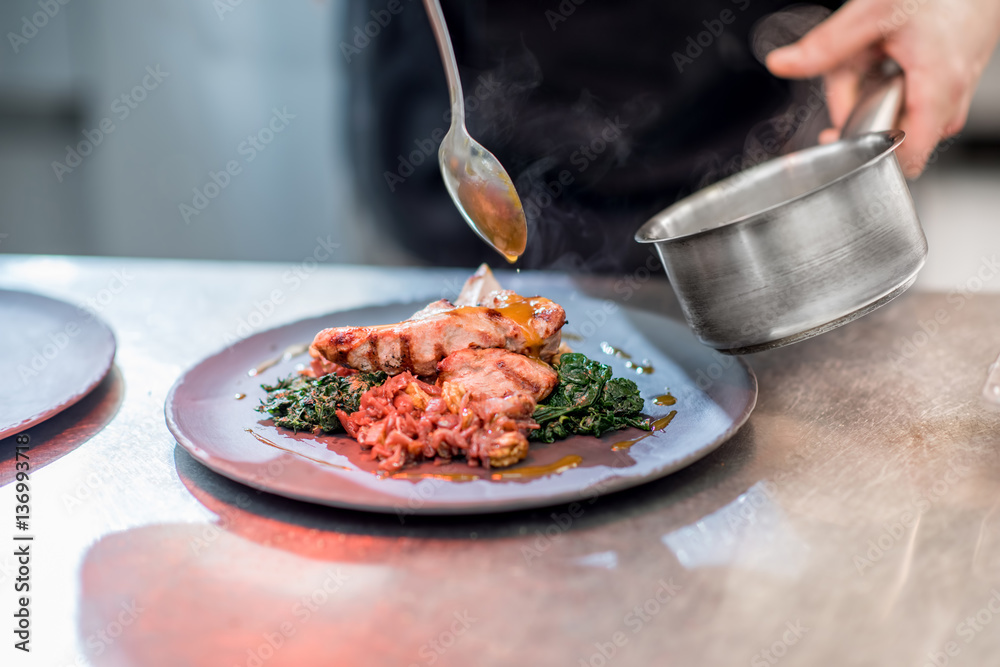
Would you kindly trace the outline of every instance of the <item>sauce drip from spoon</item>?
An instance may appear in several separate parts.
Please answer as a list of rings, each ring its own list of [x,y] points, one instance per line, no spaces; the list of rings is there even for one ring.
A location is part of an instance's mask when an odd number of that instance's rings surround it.
[[[512,183],[505,178],[499,183],[476,179],[460,181],[457,190],[458,199],[470,218],[476,222],[479,234],[505,257],[509,263],[514,263],[526,251],[527,233],[524,212]]]

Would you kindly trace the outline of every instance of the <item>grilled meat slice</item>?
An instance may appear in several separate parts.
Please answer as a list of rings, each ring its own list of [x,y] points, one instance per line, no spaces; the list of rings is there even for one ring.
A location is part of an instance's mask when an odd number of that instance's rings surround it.
[[[438,364],[438,383],[449,382],[461,385],[473,400],[507,397],[516,394],[528,395],[537,403],[549,395],[558,381],[558,375],[549,365],[537,360],[499,348],[486,349],[465,349],[454,352]]]
[[[419,312],[411,319],[396,324],[373,327],[342,327],[323,330],[317,334],[310,349],[312,356],[321,356],[329,361],[363,371],[381,370],[391,375],[409,371],[422,376],[434,375],[440,361],[456,351],[468,348],[501,348],[547,361],[557,352],[560,342],[560,330],[565,322],[565,313],[561,306],[541,297],[525,298],[508,291],[493,292],[483,306],[451,307],[438,301]]]
[[[509,290],[497,290],[481,300],[480,307],[497,310],[521,323],[525,328],[537,334],[532,346],[527,353],[507,346],[507,349],[541,359],[546,362],[551,362],[561,346],[561,330],[566,321],[565,311],[559,304],[541,297],[525,298]]]

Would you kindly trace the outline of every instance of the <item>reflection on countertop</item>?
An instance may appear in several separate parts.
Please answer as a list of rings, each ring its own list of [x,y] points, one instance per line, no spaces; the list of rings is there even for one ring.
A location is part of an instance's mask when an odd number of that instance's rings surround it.
[[[990,665],[1000,651],[994,590],[1000,590],[1000,412],[985,409],[978,395],[1000,339],[1000,296],[985,290],[957,305],[947,294],[912,290],[884,308],[824,336],[750,357],[761,387],[757,408],[744,428],[711,455],[664,479],[588,502],[492,516],[398,518],[316,506],[258,492],[210,472],[174,443],[162,421],[164,396],[183,369],[220,349],[240,321],[279,284],[286,266],[95,259],[68,260],[74,271],[46,273],[44,261],[0,257],[0,281],[80,302],[104,287],[113,271],[125,269],[135,278],[101,314],[118,333],[123,400],[104,428],[34,473],[33,513],[39,541],[36,626],[52,636],[77,640],[38,645],[38,664],[113,666],[366,664],[371,665],[562,665],[753,664],[782,652],[780,665],[920,665],[954,643],[953,665]],[[329,266],[292,292],[267,320],[267,327],[361,303],[434,296],[464,272],[383,271]],[[652,279],[629,301],[632,306],[675,309],[668,286]],[[573,279],[587,294],[614,298],[614,280]],[[941,309],[949,316],[932,334],[926,326]],[[10,559],[0,555],[0,578],[11,569]],[[981,614],[980,631],[962,623]],[[572,279],[535,276],[555,285]],[[354,292],[329,289],[347,283]]]

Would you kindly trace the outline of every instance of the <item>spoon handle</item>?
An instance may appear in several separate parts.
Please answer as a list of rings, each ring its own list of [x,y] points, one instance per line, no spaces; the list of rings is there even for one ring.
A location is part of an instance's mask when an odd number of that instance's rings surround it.
[[[452,111],[452,123],[456,119],[464,125],[464,105],[462,85],[451,39],[439,0],[424,0],[425,7],[438,44],[448,84]]]

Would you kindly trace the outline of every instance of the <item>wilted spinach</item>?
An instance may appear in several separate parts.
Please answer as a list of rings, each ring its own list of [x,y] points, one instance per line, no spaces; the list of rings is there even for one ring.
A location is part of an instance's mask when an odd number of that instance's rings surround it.
[[[369,389],[385,382],[387,374],[380,372],[357,374],[347,378],[331,374],[316,378],[296,374],[280,380],[274,385],[261,385],[268,395],[256,409],[260,412],[270,414],[275,425],[295,431],[335,432],[343,429],[335,411],[340,408],[349,414],[358,410],[361,395]]]
[[[552,394],[536,408],[533,417],[542,427],[531,433],[531,439],[550,443],[573,435],[588,435],[599,436],[607,432],[631,426],[650,431],[649,420],[640,414],[644,404],[636,384],[631,380],[612,377],[612,369],[579,353],[562,354],[555,368],[559,376],[559,382]]]

